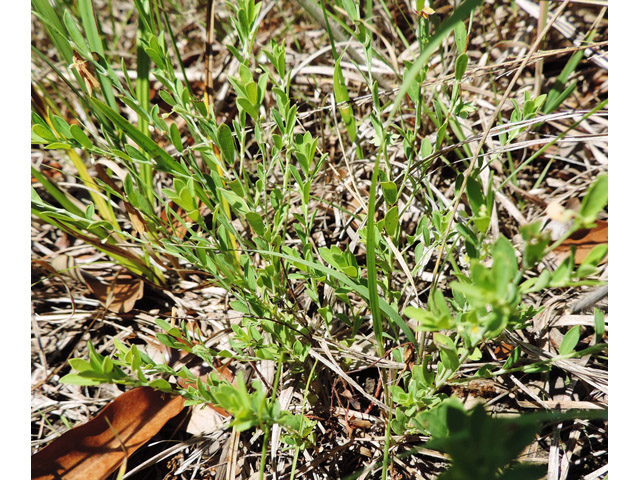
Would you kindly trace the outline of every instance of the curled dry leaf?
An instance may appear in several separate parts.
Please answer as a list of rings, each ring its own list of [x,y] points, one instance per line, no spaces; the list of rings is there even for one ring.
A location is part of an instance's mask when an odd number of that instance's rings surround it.
[[[82,57],[78,52],[74,51],[73,57],[74,59],[70,67],[76,69],[85,82],[89,95],[92,95],[93,89],[100,90],[100,84],[94,74],[95,73],[91,64]],[[94,60],[98,60],[99,58],[94,52],[93,54]]]
[[[427,19],[436,12],[434,10],[428,6],[424,6],[421,11],[416,11],[417,14],[423,18]]]
[[[127,457],[148,441],[164,426],[167,421],[177,415],[184,408],[184,399],[154,390],[149,387],[139,387],[120,395],[108,405],[94,418],[88,422],[70,430],[55,440],[49,445],[32,456],[31,463],[32,479],[43,480],[63,479],[67,480],[103,480],[116,470],[125,458],[125,449]]]
[[[123,201],[126,210],[128,214],[134,228],[138,233],[141,237],[147,233],[146,225],[143,217],[138,210],[127,201]]]
[[[586,230],[579,230],[575,232],[553,251],[559,254],[568,254],[572,246],[576,246],[575,261],[576,264],[581,264],[589,253],[595,246],[603,244],[608,244],[608,221],[597,220],[594,228]],[[607,261],[606,256],[603,262]]]

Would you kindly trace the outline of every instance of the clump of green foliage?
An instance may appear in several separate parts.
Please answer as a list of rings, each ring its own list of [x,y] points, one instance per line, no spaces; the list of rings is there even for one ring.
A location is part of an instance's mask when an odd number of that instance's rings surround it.
[[[63,79],[86,114],[86,122],[68,123],[48,96],[45,109],[32,112],[32,142],[66,153],[89,197],[77,198],[32,167],[43,194],[32,188],[32,212],[36,216],[105,253],[114,262],[158,286],[169,286],[177,264],[205,273],[233,296],[231,307],[245,316],[232,330],[226,351],[210,348],[183,324],[175,326],[158,318],[157,340],[170,348],[194,355],[210,366],[218,359],[275,361],[277,379],[289,371],[305,374],[306,392],[317,368],[308,358],[316,334],[343,324],[349,333],[340,341],[349,346],[369,321],[378,354],[401,361],[410,344],[419,355],[414,367],[398,376],[385,372],[383,399],[389,408],[382,476],[387,472],[391,436],[422,432],[432,436],[431,446],[450,454],[454,465],[442,478],[538,478],[529,466],[509,466],[521,449],[532,440],[540,425],[526,421],[491,419],[480,406],[469,412],[442,393],[442,387],[459,376],[462,363],[482,357],[481,346],[511,329],[523,328],[539,310],[526,303],[526,295],[546,289],[590,284],[607,249],[598,246],[577,268],[572,254],[552,271],[538,268],[543,256],[554,246],[539,222],[521,228],[524,245],[518,249],[507,237],[491,238],[490,217],[496,208],[493,181],[484,189],[479,175],[488,165],[479,161],[464,183],[462,171],[456,174],[456,194],[468,198],[469,214],[460,214],[449,232],[454,213],[422,183],[437,160],[449,163],[441,152],[450,143],[461,159],[471,155],[460,123],[478,108],[460,94],[469,60],[467,50],[476,0],[466,0],[442,22],[418,18],[419,56],[405,66],[400,90],[391,102],[380,94],[373,61],[380,59],[370,27],[371,2],[342,1],[343,17],[319,5],[329,31],[336,24],[362,46],[366,70],[361,72],[372,95],[369,115],[357,119],[341,66],[344,53],[331,39],[335,65],[333,85],[342,131],[358,156],[374,163],[365,213],[350,213],[367,256],[364,263],[349,249],[336,244],[319,248],[312,237],[318,228],[318,186],[330,160],[311,131],[300,132],[298,107],[293,101],[285,44],[274,41],[254,55],[262,3],[249,0],[228,3],[229,22],[222,27],[235,32],[234,42],[226,46],[240,64],[236,75],[229,77],[238,111],[229,124],[218,123],[207,98],[202,102],[178,73],[182,63],[168,18],[148,0],[134,1],[138,16],[137,79],[132,83],[125,64],[107,56],[90,0],[79,0],[73,8],[53,8],[47,0],[32,0],[33,9],[66,69],[34,50]],[[150,387],[184,396],[191,405],[211,403],[230,412],[238,432],[257,427],[265,433],[261,469],[264,473],[269,430],[276,424],[284,428],[284,441],[298,452],[313,442],[315,421],[280,409],[276,388],[269,394],[258,380],[247,386],[241,374],[233,384],[213,373],[202,379],[187,369],[156,362],[137,347],[114,340],[112,354],[104,356],[91,347],[89,358],[69,361],[74,371],[61,380],[80,385],[108,383]],[[433,286],[427,302],[419,303],[411,285],[428,250],[442,249],[456,280]],[[427,62],[452,34],[455,39],[455,75],[451,87],[426,95]],[[574,218],[573,231],[591,226],[608,201],[606,175],[594,181]],[[558,107],[566,96],[558,85],[550,94],[515,102],[510,124],[526,121]],[[517,371],[538,372],[550,369],[555,359],[527,365],[517,347],[502,366],[479,368],[471,378],[485,378]],[[558,359],[573,358],[607,348],[603,343],[576,352],[580,331],[573,328],[565,337]],[[163,85],[158,94],[171,110],[164,113],[149,101],[149,74]],[[314,307],[316,318],[311,319],[291,292],[294,281]],[[415,230],[407,233],[408,205],[414,203],[423,210]],[[400,172],[390,162],[390,148],[400,144],[407,167]],[[499,138],[504,147],[525,132],[524,127],[506,130]],[[373,147],[365,145],[360,127],[365,124],[373,128]],[[433,142],[422,134],[426,118],[438,131]],[[320,293],[325,286],[335,292],[335,303],[327,302]],[[89,159],[96,159],[97,177],[89,173]],[[135,113],[136,122],[122,114],[125,106]],[[163,188],[156,188],[156,178],[163,178]]]

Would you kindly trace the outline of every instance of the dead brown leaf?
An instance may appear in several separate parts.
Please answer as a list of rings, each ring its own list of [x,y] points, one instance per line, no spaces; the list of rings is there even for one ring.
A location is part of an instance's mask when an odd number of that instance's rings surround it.
[[[581,264],[593,247],[602,244],[608,244],[608,221],[597,220],[595,228],[589,229],[579,230],[575,232],[553,251],[559,254],[568,254],[572,246],[576,246],[575,261],[576,264]],[[602,261],[607,263],[607,257]]]
[[[32,456],[31,463],[32,480],[54,480],[58,479],[73,480],[103,480],[116,470],[125,458],[123,444],[128,456],[148,441],[164,426],[167,421],[179,413],[184,408],[184,399],[154,390],[149,387],[139,387],[120,395],[108,405],[94,418],[88,422],[72,429]]]
[[[96,89],[96,90],[100,89],[100,83],[96,78],[94,74],[93,68],[90,63],[83,59],[83,58],[78,52],[74,51],[74,60],[71,66],[72,68],[76,69],[85,82],[89,95],[92,95],[93,90]],[[98,60],[96,54],[93,54],[95,60]]]
[[[127,313],[132,310],[137,300],[143,297],[144,285],[142,280],[133,277],[127,274],[120,274],[107,284],[100,281],[94,277],[91,279],[85,276],[85,282],[95,297],[109,310],[116,313]]]

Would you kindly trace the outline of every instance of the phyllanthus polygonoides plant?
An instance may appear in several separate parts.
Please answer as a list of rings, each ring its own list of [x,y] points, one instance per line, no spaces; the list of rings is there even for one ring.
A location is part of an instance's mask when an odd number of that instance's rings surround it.
[[[134,2],[139,16],[138,63],[148,68],[160,85],[157,94],[167,111],[149,103],[149,74],[141,67],[134,87],[122,62],[122,75],[116,75],[98,34],[89,0],[79,0],[80,23],[68,9],[60,17],[45,0],[33,0],[34,7],[58,53],[71,68],[60,72],[88,114],[85,126],[48,110],[33,112],[32,141],[67,154],[88,194],[78,198],[33,168],[44,194],[32,189],[32,211],[36,216],[104,252],[112,261],[159,287],[170,288],[172,279],[188,271],[206,278],[229,293],[228,307],[243,316],[231,326],[225,347],[212,347],[186,322],[170,323],[157,318],[156,340],[165,347],[197,359],[212,371],[202,376],[183,365],[162,363],[140,346],[113,339],[113,353],[102,356],[90,343],[88,359],[76,358],[69,362],[74,371],[61,381],[86,387],[115,382],[129,387],[145,386],[183,396],[188,406],[210,404],[227,411],[237,432],[257,428],[264,432],[260,474],[264,474],[267,447],[273,426],[283,427],[283,442],[298,451],[313,444],[317,423],[304,414],[310,386],[318,377],[310,355],[323,337],[344,348],[367,336],[381,359],[389,355],[398,363],[414,350],[422,355],[397,378],[382,368],[381,397],[391,414],[386,420],[383,476],[388,471],[391,436],[420,432],[433,436],[433,447],[451,454],[454,465],[445,478],[471,478],[459,450],[505,434],[508,439],[486,463],[486,478],[509,478],[504,467],[512,462],[516,446],[527,445],[539,425],[496,422],[480,408],[467,412],[443,393],[444,386],[459,378],[463,363],[480,359],[482,346],[511,330],[523,328],[539,310],[527,303],[527,295],[546,289],[590,284],[607,249],[599,245],[577,268],[572,254],[552,271],[537,267],[554,245],[540,222],[522,226],[520,248],[505,236],[489,237],[497,187],[490,172],[488,182],[482,180],[483,164],[474,169],[465,183],[454,162],[456,195],[465,195],[469,205],[449,231],[454,212],[436,196],[426,180],[450,143],[459,159],[472,156],[462,124],[477,109],[461,92],[469,62],[467,51],[476,1],[465,1],[442,22],[431,22],[426,12],[418,22],[419,57],[403,65],[401,89],[387,104],[379,91],[374,32],[365,23],[371,19],[371,2],[342,1],[340,15],[319,4],[325,23],[350,33],[361,48],[363,83],[372,94],[366,115],[354,108],[343,66],[344,57],[353,53],[332,40],[335,134],[359,162],[366,163],[368,192],[340,177],[340,188],[359,198],[357,210],[325,197],[328,174],[338,172],[321,131],[307,126],[295,99],[285,42],[272,40],[254,55],[263,4],[248,0],[228,3],[227,19],[220,27],[234,42],[227,45],[239,68],[227,77],[235,106],[226,124],[217,121],[210,97],[201,101],[175,69],[183,67],[172,30],[145,1]],[[455,246],[461,255],[446,255],[456,279],[432,288],[425,306],[402,308],[417,299],[415,280],[429,259],[426,251]],[[519,124],[497,135],[503,147],[527,132],[520,122],[533,121],[545,108],[557,107],[562,90],[550,97],[525,94],[522,106],[516,102],[509,122]],[[452,33],[455,57],[453,83],[440,90],[425,88],[429,60]],[[574,229],[590,228],[607,203],[607,176],[597,177],[573,217]],[[537,372],[548,370],[555,360],[528,363],[517,346],[503,365],[478,368],[475,379],[517,371]],[[241,366],[267,360],[276,367],[273,385],[246,380],[240,366],[232,379],[213,367],[223,360]],[[283,375],[301,376],[306,387],[300,414],[281,409],[278,395]],[[556,359],[574,358],[604,348],[600,343],[576,352],[581,331],[572,328],[566,335]],[[320,219],[327,210],[347,219],[332,233]],[[414,228],[407,219],[412,209],[420,211]],[[86,167],[90,158],[97,159],[95,178]],[[340,368],[349,369],[351,358],[339,358]],[[595,320],[601,340],[603,319]],[[403,157],[407,168],[396,168]],[[397,146],[401,156],[389,154]]]

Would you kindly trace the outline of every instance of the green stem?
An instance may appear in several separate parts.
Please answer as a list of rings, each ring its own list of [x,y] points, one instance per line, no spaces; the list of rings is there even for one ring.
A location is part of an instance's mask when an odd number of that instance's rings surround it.
[[[141,108],[145,111],[150,111],[149,84],[150,59],[143,47],[143,40],[152,32],[148,32],[145,22],[140,19],[136,36],[137,73],[136,84],[136,98]],[[143,181],[144,188],[144,192],[148,200],[153,204],[154,200],[152,192],[153,172],[151,164],[142,164],[140,167],[140,175]],[[138,121],[138,129],[144,135],[149,136],[149,128],[148,121],[143,116],[139,116]],[[141,4],[144,11],[139,11],[140,16],[144,15],[148,17],[150,12],[149,0],[142,0]]]
[[[304,415],[304,409],[307,402],[307,398],[311,381],[312,381],[313,377],[318,361],[318,359],[316,359],[313,366],[306,383],[305,391],[302,403],[301,415]],[[301,444],[297,444],[295,450],[291,470],[290,480],[294,480],[295,476],[297,461],[301,448]],[[302,434],[302,430],[303,426],[301,422],[299,434]]]
[[[273,384],[271,399],[272,404],[277,400],[277,396],[278,386],[280,379],[282,371],[282,366],[284,362],[284,352],[281,351],[279,356],[278,363],[278,367],[276,371],[276,375]]]
[[[268,439],[269,439],[270,427],[267,427],[264,434],[261,455],[261,459],[259,473],[259,480],[263,480],[264,476],[265,467],[266,467],[267,446],[269,442]]]
[[[387,420],[385,428],[385,443],[383,455],[383,469],[382,478],[386,479],[387,472],[389,468],[389,464],[390,458],[389,454],[391,441],[391,423],[394,411],[393,408],[393,401],[388,386],[391,383],[395,383],[397,379],[396,373],[394,370],[393,377],[389,383],[388,379],[389,371],[382,370],[385,401],[389,408]]]

